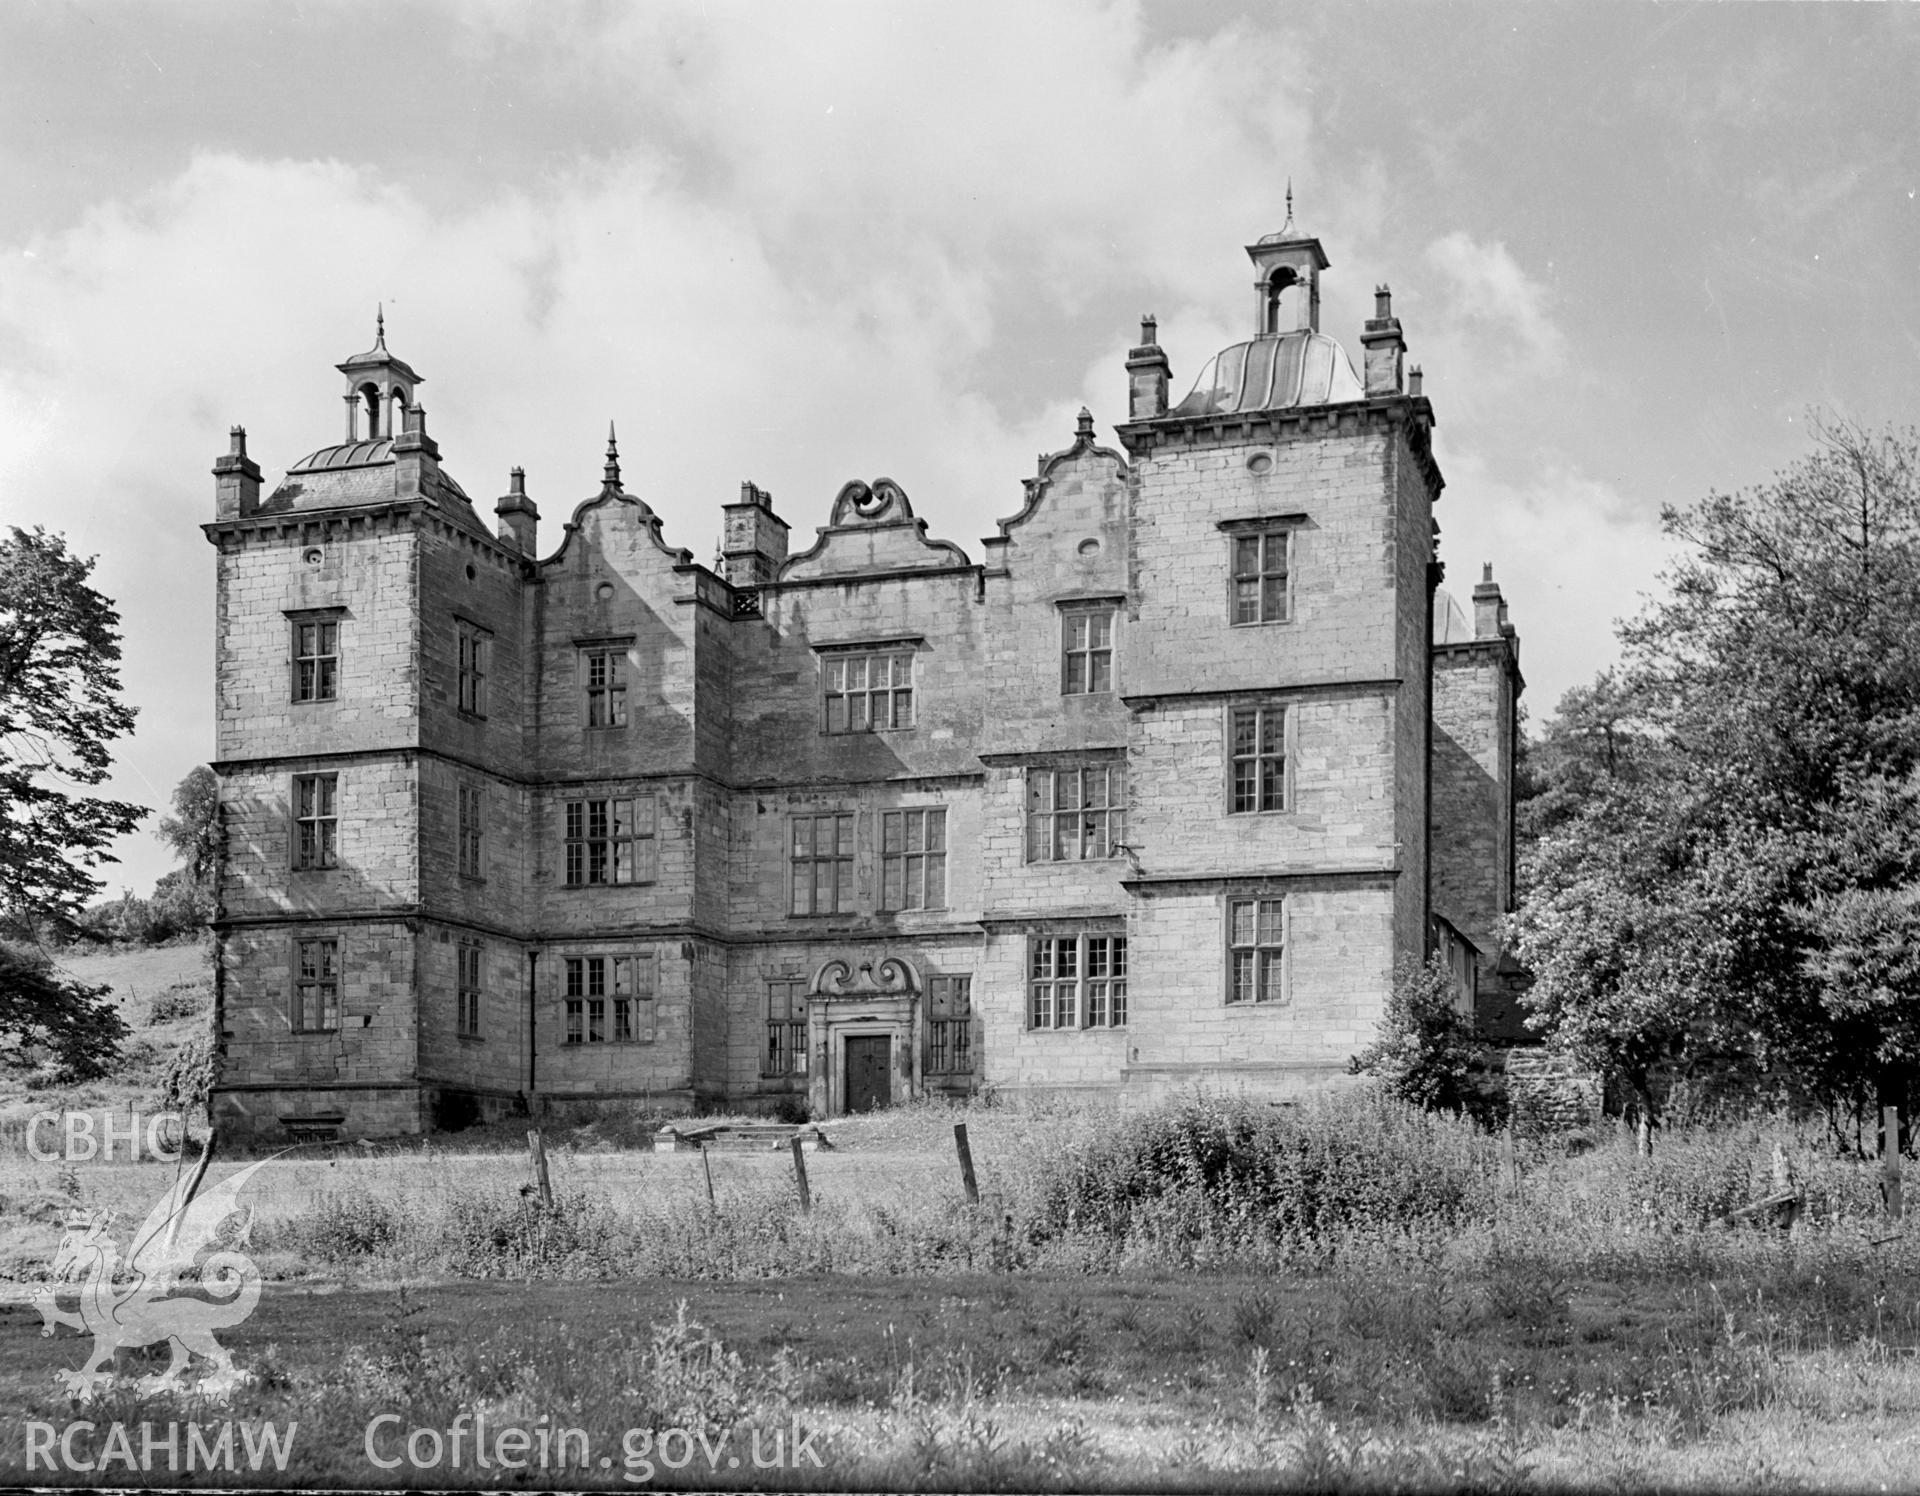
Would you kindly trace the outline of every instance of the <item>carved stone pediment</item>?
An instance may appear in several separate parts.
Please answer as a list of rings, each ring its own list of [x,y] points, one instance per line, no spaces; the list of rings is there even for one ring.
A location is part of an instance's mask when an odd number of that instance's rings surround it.
[[[833,999],[851,999],[917,995],[921,989],[920,975],[911,963],[899,957],[884,957],[877,961],[865,960],[854,963],[838,958],[827,961],[818,969],[808,989],[809,995]]]

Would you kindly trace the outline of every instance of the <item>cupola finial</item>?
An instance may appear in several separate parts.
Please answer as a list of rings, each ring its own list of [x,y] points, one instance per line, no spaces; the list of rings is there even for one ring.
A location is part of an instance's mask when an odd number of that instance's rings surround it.
[[[614,422],[610,421],[606,461],[603,478],[605,486],[612,489],[620,489],[621,481]]]
[[[383,303],[377,303],[376,324],[376,350],[385,350],[384,335],[384,308]]]
[[[1290,174],[1287,180],[1285,199],[1286,212],[1284,225],[1281,231],[1283,235],[1293,228],[1294,211],[1293,206],[1293,192]]]

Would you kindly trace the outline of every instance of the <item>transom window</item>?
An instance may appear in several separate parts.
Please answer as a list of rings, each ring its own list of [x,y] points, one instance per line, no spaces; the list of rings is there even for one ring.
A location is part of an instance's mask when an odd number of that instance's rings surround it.
[[[487,711],[487,678],[489,669],[490,633],[461,620],[457,625],[458,673],[458,707],[461,712],[483,718]]]
[[[774,980],[766,983],[766,1040],[762,1061],[762,1075],[767,1078],[804,1074],[807,1068],[806,1009],[806,983],[794,980]]]
[[[1124,936],[1035,936],[1030,939],[1028,1026],[1032,1029],[1064,1029],[1125,1026],[1127,1019],[1127,942]]]
[[[1232,556],[1231,615],[1234,625],[1286,621],[1290,615],[1289,563],[1292,528],[1283,527],[1234,534],[1231,538]]]
[[[930,1075],[965,1075],[973,1072],[970,975],[937,975],[929,977],[926,1073]]]
[[[565,1044],[649,1042],[655,1037],[656,955],[650,951],[627,955],[570,957],[565,959]]]
[[[854,818],[850,813],[793,816],[792,827],[790,914],[796,917],[851,912],[854,906]]]
[[[1231,766],[1230,799],[1232,814],[1286,810],[1286,738],[1287,710],[1279,705],[1231,709]]]
[[[294,780],[296,828],[293,865],[296,870],[314,870],[331,869],[337,865],[337,776],[332,774],[296,776]]]
[[[626,647],[620,646],[583,648],[580,655],[580,672],[584,701],[585,723],[590,728],[619,728],[627,725]]]
[[[463,941],[457,947],[458,972],[457,977],[457,1031],[463,1037],[478,1037],[480,1033],[480,1012],[484,947],[477,942]]]
[[[1102,859],[1114,855],[1125,839],[1125,768],[1117,763],[1064,768],[1034,768],[1027,770],[1027,861]]]
[[[845,733],[909,728],[914,722],[912,651],[886,651],[870,653],[836,653],[822,657],[827,733]]]
[[[485,813],[485,790],[481,785],[459,785],[456,834],[458,854],[458,871],[462,876],[480,878],[485,876],[484,847]]]
[[[296,940],[292,1025],[296,1032],[312,1033],[337,1031],[339,1027],[339,989],[338,940],[332,937]]]
[[[1081,609],[1067,611],[1063,616],[1063,694],[1110,693],[1113,688],[1112,646],[1114,618],[1113,609]]]
[[[295,620],[293,625],[294,645],[294,700],[299,702],[336,700],[339,657],[338,650],[338,625],[335,620]]]
[[[888,911],[944,908],[946,904],[946,859],[945,810],[937,808],[888,812],[882,815],[882,884],[881,909]]]
[[[1230,899],[1228,905],[1229,986],[1227,996],[1228,1003],[1279,1003],[1285,1000],[1283,977],[1284,931],[1283,901],[1278,899]]]
[[[566,801],[566,887],[652,882],[657,876],[657,824],[655,796],[630,798]]]

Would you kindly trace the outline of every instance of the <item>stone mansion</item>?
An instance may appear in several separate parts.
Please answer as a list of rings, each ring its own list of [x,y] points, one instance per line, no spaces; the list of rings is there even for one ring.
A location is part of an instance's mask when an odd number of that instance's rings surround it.
[[[767,491],[741,484],[715,567],[672,545],[608,447],[604,479],[541,550],[536,506],[516,469],[489,525],[446,469],[417,399],[421,378],[384,343],[347,361],[344,439],[298,460],[270,493],[238,427],[216,469],[218,779],[225,841],[217,913],[217,1123],[261,1138],[396,1135],[569,1100],[835,1115],[927,1095],[1064,1091],[1149,1095],[1194,1082],[1279,1097],[1322,1086],[1372,1037],[1398,960],[1443,955],[1464,1005],[1496,999],[1509,972],[1496,923],[1510,903],[1518,643],[1489,568],[1463,611],[1440,588],[1432,411],[1383,287],[1355,363],[1319,326],[1320,241],[1289,228],[1255,243],[1252,335],[1210,360],[1182,399],[1150,318],[1126,361],[1125,454],[1097,445],[1088,414],[977,553],[936,538],[893,480],[847,482],[812,545],[795,550]]]

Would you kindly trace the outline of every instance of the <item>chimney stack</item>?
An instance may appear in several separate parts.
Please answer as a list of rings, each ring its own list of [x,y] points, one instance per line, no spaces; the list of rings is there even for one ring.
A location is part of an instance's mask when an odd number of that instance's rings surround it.
[[[254,514],[259,506],[262,470],[247,455],[245,428],[237,425],[230,428],[230,451],[216,460],[212,472],[216,479],[216,519],[244,518]]]
[[[1390,288],[1382,283],[1377,287],[1375,316],[1367,321],[1361,339],[1364,350],[1364,373],[1365,393],[1369,398],[1397,396],[1402,393],[1402,371],[1406,347],[1399,319],[1392,314]]]
[[[1126,363],[1130,385],[1129,418],[1134,421],[1152,419],[1167,413],[1170,377],[1169,361],[1157,342],[1157,320],[1151,313],[1142,318],[1140,344],[1131,350]]]
[[[510,492],[496,501],[495,511],[499,519],[497,531],[500,540],[520,551],[522,555],[531,559],[536,557],[536,538],[539,515],[536,507],[526,493],[524,470],[517,466],[510,470]]]

